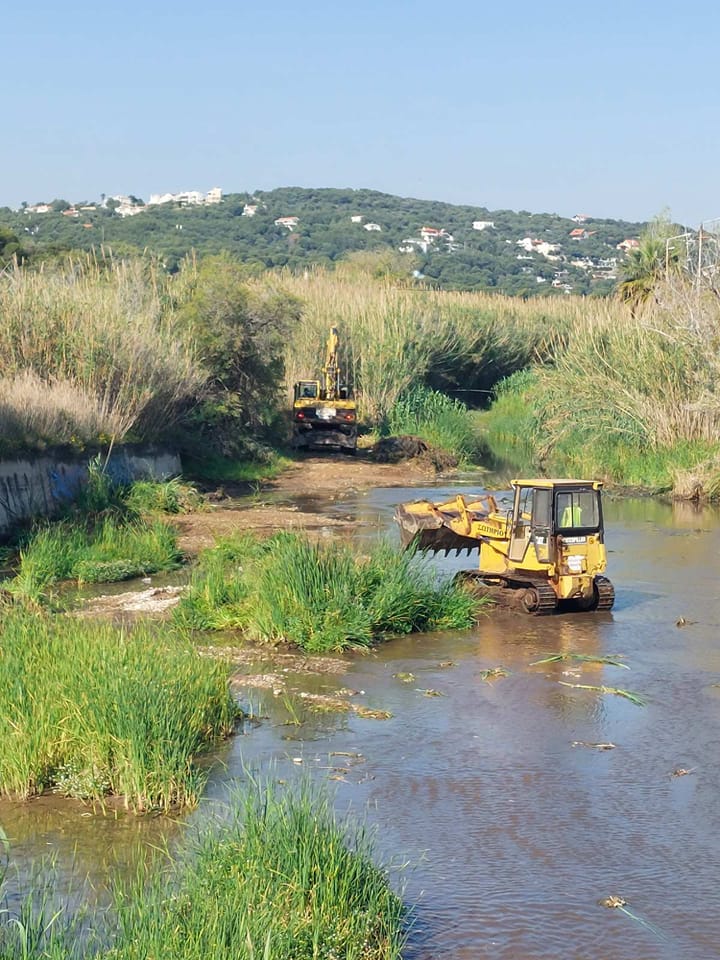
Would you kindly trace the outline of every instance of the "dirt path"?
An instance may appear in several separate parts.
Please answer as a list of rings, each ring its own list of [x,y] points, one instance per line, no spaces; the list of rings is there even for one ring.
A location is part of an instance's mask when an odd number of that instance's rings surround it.
[[[180,532],[179,546],[188,555],[195,555],[199,550],[213,545],[217,538],[244,531],[252,531],[264,534],[286,529],[311,531],[333,526],[349,528],[352,522],[330,518],[312,510],[312,500],[340,500],[355,493],[378,486],[402,486],[435,476],[433,469],[421,461],[409,461],[397,464],[375,462],[359,450],[355,457],[339,455],[309,456],[297,460],[280,477],[268,482],[254,495],[238,502],[229,497],[208,502],[201,511],[179,517],[174,523]],[[300,510],[295,503],[297,499],[309,501]]]

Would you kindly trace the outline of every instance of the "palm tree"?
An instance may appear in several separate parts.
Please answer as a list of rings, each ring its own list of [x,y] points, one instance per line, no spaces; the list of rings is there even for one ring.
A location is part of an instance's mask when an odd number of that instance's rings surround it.
[[[639,246],[631,250],[623,267],[623,277],[616,289],[617,294],[623,302],[629,305],[633,313],[652,296],[657,300],[655,293],[658,284],[665,278],[670,267],[676,269],[679,263],[678,253],[667,243],[676,230],[667,218],[661,217],[654,220],[640,237]]]

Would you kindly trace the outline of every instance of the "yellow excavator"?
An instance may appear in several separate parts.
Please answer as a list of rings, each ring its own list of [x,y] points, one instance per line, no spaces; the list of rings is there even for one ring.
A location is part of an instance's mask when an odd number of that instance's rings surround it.
[[[341,449],[354,455],[357,447],[357,407],[350,388],[344,380],[339,363],[339,338],[337,328],[331,327],[326,345],[325,360],[320,380],[301,380],[294,384],[293,417],[293,447],[300,449],[309,449],[321,447],[329,447]]]
[[[475,581],[480,591],[499,599],[510,596],[519,599],[519,604],[527,613],[544,614],[560,609],[589,610],[610,610],[614,602],[614,587],[602,573],[607,569],[601,496],[602,482],[570,479],[512,480],[513,506],[506,511],[500,510],[494,497],[487,493],[472,499],[460,494],[444,502],[420,500],[399,505],[395,513],[404,546],[430,552],[469,551],[479,549],[479,568],[459,574],[463,580]]]

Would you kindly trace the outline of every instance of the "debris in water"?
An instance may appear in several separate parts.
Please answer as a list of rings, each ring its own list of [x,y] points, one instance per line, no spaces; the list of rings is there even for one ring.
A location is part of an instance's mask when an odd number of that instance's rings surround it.
[[[598,742],[578,741],[576,740],[571,742],[572,747],[579,746],[603,750],[608,750],[615,749],[616,745],[611,742]]]
[[[416,691],[421,693],[426,696],[431,697],[437,697],[446,696],[443,692],[433,689],[426,689],[416,688]]]
[[[616,895],[610,895],[612,896],[598,900],[599,905],[609,908],[620,908],[625,906],[627,902],[623,897]]]
[[[407,683],[414,682],[416,678],[414,674],[410,672],[399,672],[392,675],[395,679],[402,681],[400,682]]]
[[[676,626],[679,627],[696,624],[698,622],[693,620],[689,620],[681,616],[676,622]]]
[[[551,655],[539,660],[533,661],[530,666],[570,660],[586,663],[611,665],[629,669],[627,664],[620,662],[620,655],[606,656],[596,656],[571,653],[560,653]]]
[[[571,683],[565,681],[559,680],[558,683],[572,688],[588,690],[602,693],[616,695],[627,699],[639,706],[645,706],[645,700],[637,694],[623,689],[611,687]]]
[[[496,679],[506,677],[509,675],[509,671],[505,668],[500,666],[499,667],[491,668],[484,670],[480,672],[480,677],[488,683]]]
[[[673,778],[685,776],[694,773],[696,768],[686,768],[678,767],[671,772],[670,776]]]

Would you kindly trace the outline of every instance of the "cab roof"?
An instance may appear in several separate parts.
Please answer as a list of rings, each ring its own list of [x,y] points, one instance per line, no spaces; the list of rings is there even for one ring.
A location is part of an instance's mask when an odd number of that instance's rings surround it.
[[[550,489],[565,486],[580,486],[597,490],[601,489],[604,481],[582,479],[562,478],[564,479],[546,478],[540,478],[538,479],[515,479],[511,481],[512,486],[527,487],[536,487]]]

